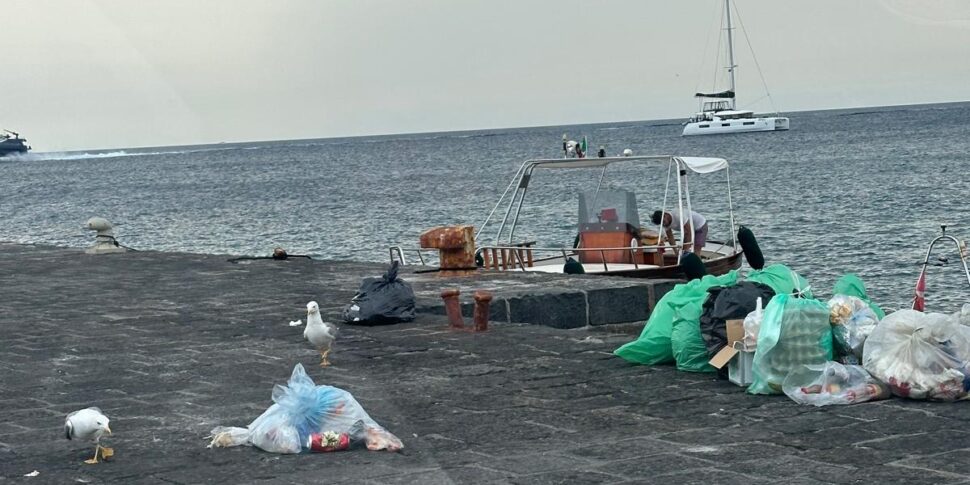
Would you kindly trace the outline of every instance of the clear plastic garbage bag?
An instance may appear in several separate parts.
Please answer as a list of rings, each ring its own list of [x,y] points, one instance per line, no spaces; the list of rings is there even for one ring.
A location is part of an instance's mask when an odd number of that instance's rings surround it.
[[[276,385],[273,390],[272,397],[274,404],[245,428],[233,427],[216,427],[211,432],[212,439],[208,447],[224,447],[251,445],[272,453],[292,454],[309,451],[336,451],[364,447],[372,451],[381,450],[397,451],[403,447],[401,441],[374,421],[350,393],[336,387],[314,384],[301,365],[297,363],[286,386]]]
[[[819,406],[832,405],[844,405],[889,398],[890,394],[888,386],[874,378],[860,365],[844,365],[837,362],[827,362],[821,365],[805,365],[792,370],[783,382],[783,392],[797,403]]]
[[[817,300],[801,298],[787,294],[779,294],[773,297],[765,309],[752,366],[753,380],[747,391],[753,394],[781,394],[783,381],[790,371],[802,365],[820,365],[832,359],[832,337],[827,305]]]
[[[866,341],[863,356],[863,366],[876,378],[888,384],[894,395],[918,399],[949,401],[966,398],[970,387],[970,370],[967,365],[970,358],[970,328],[960,325],[959,320],[952,315],[919,312],[914,310],[905,309],[890,314],[878,324]]]
[[[879,319],[868,303],[860,298],[843,295],[837,295],[828,301],[829,316],[832,327],[834,350],[836,358],[840,362],[848,364],[859,364],[862,358],[865,340],[877,326]]]
[[[959,322],[962,325],[970,327],[970,303],[968,303],[963,305],[961,310],[953,315]]]

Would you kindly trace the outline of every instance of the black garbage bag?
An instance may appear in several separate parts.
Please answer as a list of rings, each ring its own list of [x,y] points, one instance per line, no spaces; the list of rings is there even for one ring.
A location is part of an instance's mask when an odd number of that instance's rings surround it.
[[[757,298],[761,297],[765,307],[775,294],[769,286],[755,282],[741,281],[736,286],[728,287],[715,287],[708,290],[709,295],[703,306],[703,310],[700,319],[700,329],[709,356],[713,357],[727,344],[726,327],[726,321],[733,319],[742,319],[756,309]],[[727,367],[722,369],[725,379]]]
[[[399,263],[394,261],[390,269],[381,277],[369,277],[364,279],[357,293],[353,298],[350,305],[343,310],[343,320],[349,324],[372,325],[390,324],[413,321],[415,317],[415,296],[410,284],[397,276]]]

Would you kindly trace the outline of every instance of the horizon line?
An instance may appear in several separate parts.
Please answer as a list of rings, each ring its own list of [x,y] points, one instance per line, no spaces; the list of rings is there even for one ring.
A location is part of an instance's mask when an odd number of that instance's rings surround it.
[[[577,126],[593,126],[623,123],[638,123],[676,121],[685,118],[676,118],[645,119],[637,120],[618,120],[587,123],[576,123],[533,125],[479,128],[458,130],[402,132],[394,133],[381,133],[339,136],[328,136],[308,138],[290,138],[259,140],[235,141],[223,141],[174,145],[152,145],[121,147],[74,149],[69,150],[34,152],[35,153],[59,153],[102,152],[132,150],[163,149],[193,147],[205,147],[234,146],[252,144],[277,143],[288,143],[306,141],[335,140],[361,138],[389,137],[442,134],[455,134],[488,131],[517,130]],[[915,103],[871,106],[859,106],[790,111],[786,113],[803,113],[863,109],[876,109],[970,103],[970,100],[928,103]]]

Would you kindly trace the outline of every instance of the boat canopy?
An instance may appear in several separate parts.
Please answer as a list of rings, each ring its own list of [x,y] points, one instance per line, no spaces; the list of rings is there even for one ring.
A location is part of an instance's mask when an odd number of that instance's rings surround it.
[[[616,157],[569,159],[542,159],[526,161],[524,165],[536,168],[558,169],[571,168],[596,168],[605,167],[613,163],[628,162],[661,165],[673,162],[696,173],[711,173],[728,168],[728,163],[725,159],[709,157],[680,157],[666,155],[662,156]]]
[[[727,99],[731,99],[735,98],[735,93],[732,89],[719,92],[715,93],[702,93],[698,92],[693,96],[700,98],[712,98]]]

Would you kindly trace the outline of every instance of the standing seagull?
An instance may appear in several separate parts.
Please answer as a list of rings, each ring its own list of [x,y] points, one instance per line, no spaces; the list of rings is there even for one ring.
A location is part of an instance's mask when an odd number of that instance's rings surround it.
[[[99,408],[95,407],[91,407],[70,413],[65,420],[65,437],[70,440],[76,439],[89,440],[93,441],[96,445],[95,455],[91,459],[85,460],[85,463],[92,464],[98,463],[99,455],[105,459],[113,455],[113,448],[101,447],[99,440],[105,432],[111,434],[109,426],[109,418],[103,414]]]
[[[331,324],[324,322],[321,318],[318,305],[314,300],[307,304],[307,323],[304,332],[304,337],[312,344],[316,347],[322,358],[320,366],[329,366],[330,364],[328,357],[337,334],[337,328]]]

